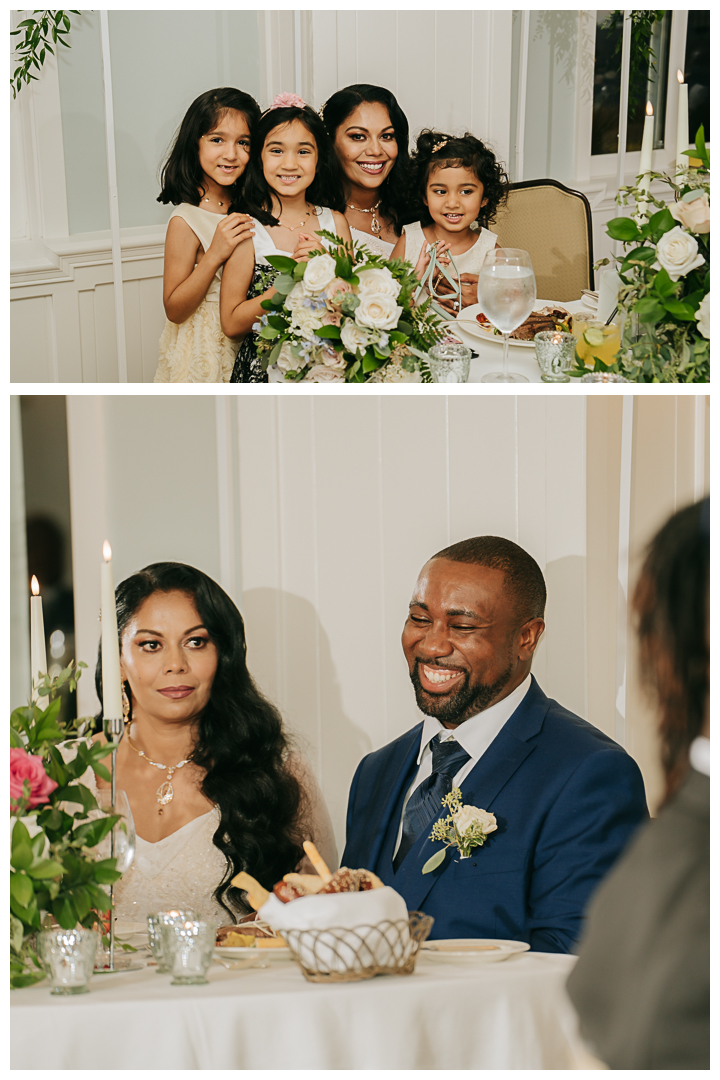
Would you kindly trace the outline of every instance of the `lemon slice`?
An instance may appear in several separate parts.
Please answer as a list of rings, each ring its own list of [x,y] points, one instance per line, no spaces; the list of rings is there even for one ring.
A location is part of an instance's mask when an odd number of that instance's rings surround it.
[[[594,347],[602,345],[604,340],[604,332],[600,329],[595,327],[591,327],[586,329],[583,336],[586,343]]]

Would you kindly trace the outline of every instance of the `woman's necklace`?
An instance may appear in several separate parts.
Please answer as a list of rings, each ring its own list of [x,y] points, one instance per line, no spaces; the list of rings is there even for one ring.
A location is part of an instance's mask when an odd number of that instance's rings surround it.
[[[347,205],[350,209],[361,212],[365,214],[372,214],[371,226],[371,230],[373,234],[379,237],[381,232],[382,226],[376,215],[376,212],[379,207],[381,199],[375,205],[368,209],[357,207],[349,203]]]
[[[170,803],[174,796],[174,791],[172,783],[172,778],[176,770],[182,767],[190,761],[190,758],[182,760],[174,766],[170,766],[156,762],[150,759],[146,753],[135,746],[128,731],[126,737],[130,747],[151,765],[157,767],[162,770],[167,770],[167,777],[157,790],[156,796],[159,807],[158,814],[162,815],[164,811],[164,806]]]

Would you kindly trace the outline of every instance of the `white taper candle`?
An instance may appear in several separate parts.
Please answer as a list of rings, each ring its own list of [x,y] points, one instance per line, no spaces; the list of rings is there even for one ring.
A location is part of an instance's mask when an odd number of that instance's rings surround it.
[[[122,716],[122,694],[116,610],[112,565],[112,551],[109,543],[105,541],[103,547],[103,561],[101,565],[101,595],[103,715],[105,719],[119,720]]]
[[[39,673],[45,674],[47,670],[47,665],[42,600],[39,594],[39,585],[37,577],[33,575],[31,582],[30,616],[31,652],[31,680],[32,700],[37,701],[38,695],[33,685],[38,681]]]
[[[688,158],[682,152],[689,148],[689,125],[688,102],[688,87],[684,80],[683,72],[677,70],[677,76],[679,87],[677,121],[676,152],[676,171],[688,168]]]
[[[652,169],[652,159],[654,132],[654,120],[652,104],[648,102],[646,108],[646,113],[641,150],[639,172],[641,176],[638,186],[645,191],[649,191],[650,181],[649,173]],[[647,209],[647,201],[639,200],[637,206],[638,217],[644,217]]]

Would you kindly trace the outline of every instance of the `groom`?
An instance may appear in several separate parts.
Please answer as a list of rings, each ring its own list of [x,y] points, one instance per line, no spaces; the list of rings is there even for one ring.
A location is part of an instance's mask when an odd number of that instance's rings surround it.
[[[431,938],[485,937],[523,940],[539,951],[570,952],[579,935],[583,913],[591,893],[618,857],[637,825],[647,817],[643,783],[637,764],[611,739],[545,695],[530,672],[533,655],[544,629],[545,583],[538,564],[522,548],[503,538],[487,536],[462,541],[438,553],[421,569],[401,638],[419,708],[426,714],[425,721],[360,762],[350,791],[343,865],[368,868],[403,896],[409,908],[435,917]],[[465,859],[451,846],[438,867],[423,875],[423,867],[443,844],[429,839],[433,822],[449,813],[440,802],[453,786],[461,788],[463,804],[494,813],[498,828]]]

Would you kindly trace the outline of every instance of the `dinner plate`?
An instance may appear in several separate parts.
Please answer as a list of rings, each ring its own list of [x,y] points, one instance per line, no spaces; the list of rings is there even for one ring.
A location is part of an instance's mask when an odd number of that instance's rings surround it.
[[[290,949],[286,946],[272,948],[244,947],[233,946],[227,947],[222,947],[216,946],[214,952],[219,957],[231,958],[262,957],[265,959],[291,959],[291,954]]]
[[[491,330],[487,330],[480,326],[476,319],[476,315],[482,311],[481,305],[477,304],[462,310],[456,321],[458,327],[481,340],[502,344],[503,340],[502,335],[498,334]],[[564,308],[571,314],[575,311],[583,309],[582,301],[561,302],[537,299],[532,310],[537,311],[544,307],[551,306],[556,306]],[[509,345],[513,347],[534,348],[534,340],[525,341],[509,338]]]
[[[427,941],[421,945],[421,955],[441,959],[461,959],[474,962],[498,962],[506,959],[512,955],[528,951],[531,946],[527,943],[513,940],[495,939],[439,939]]]

